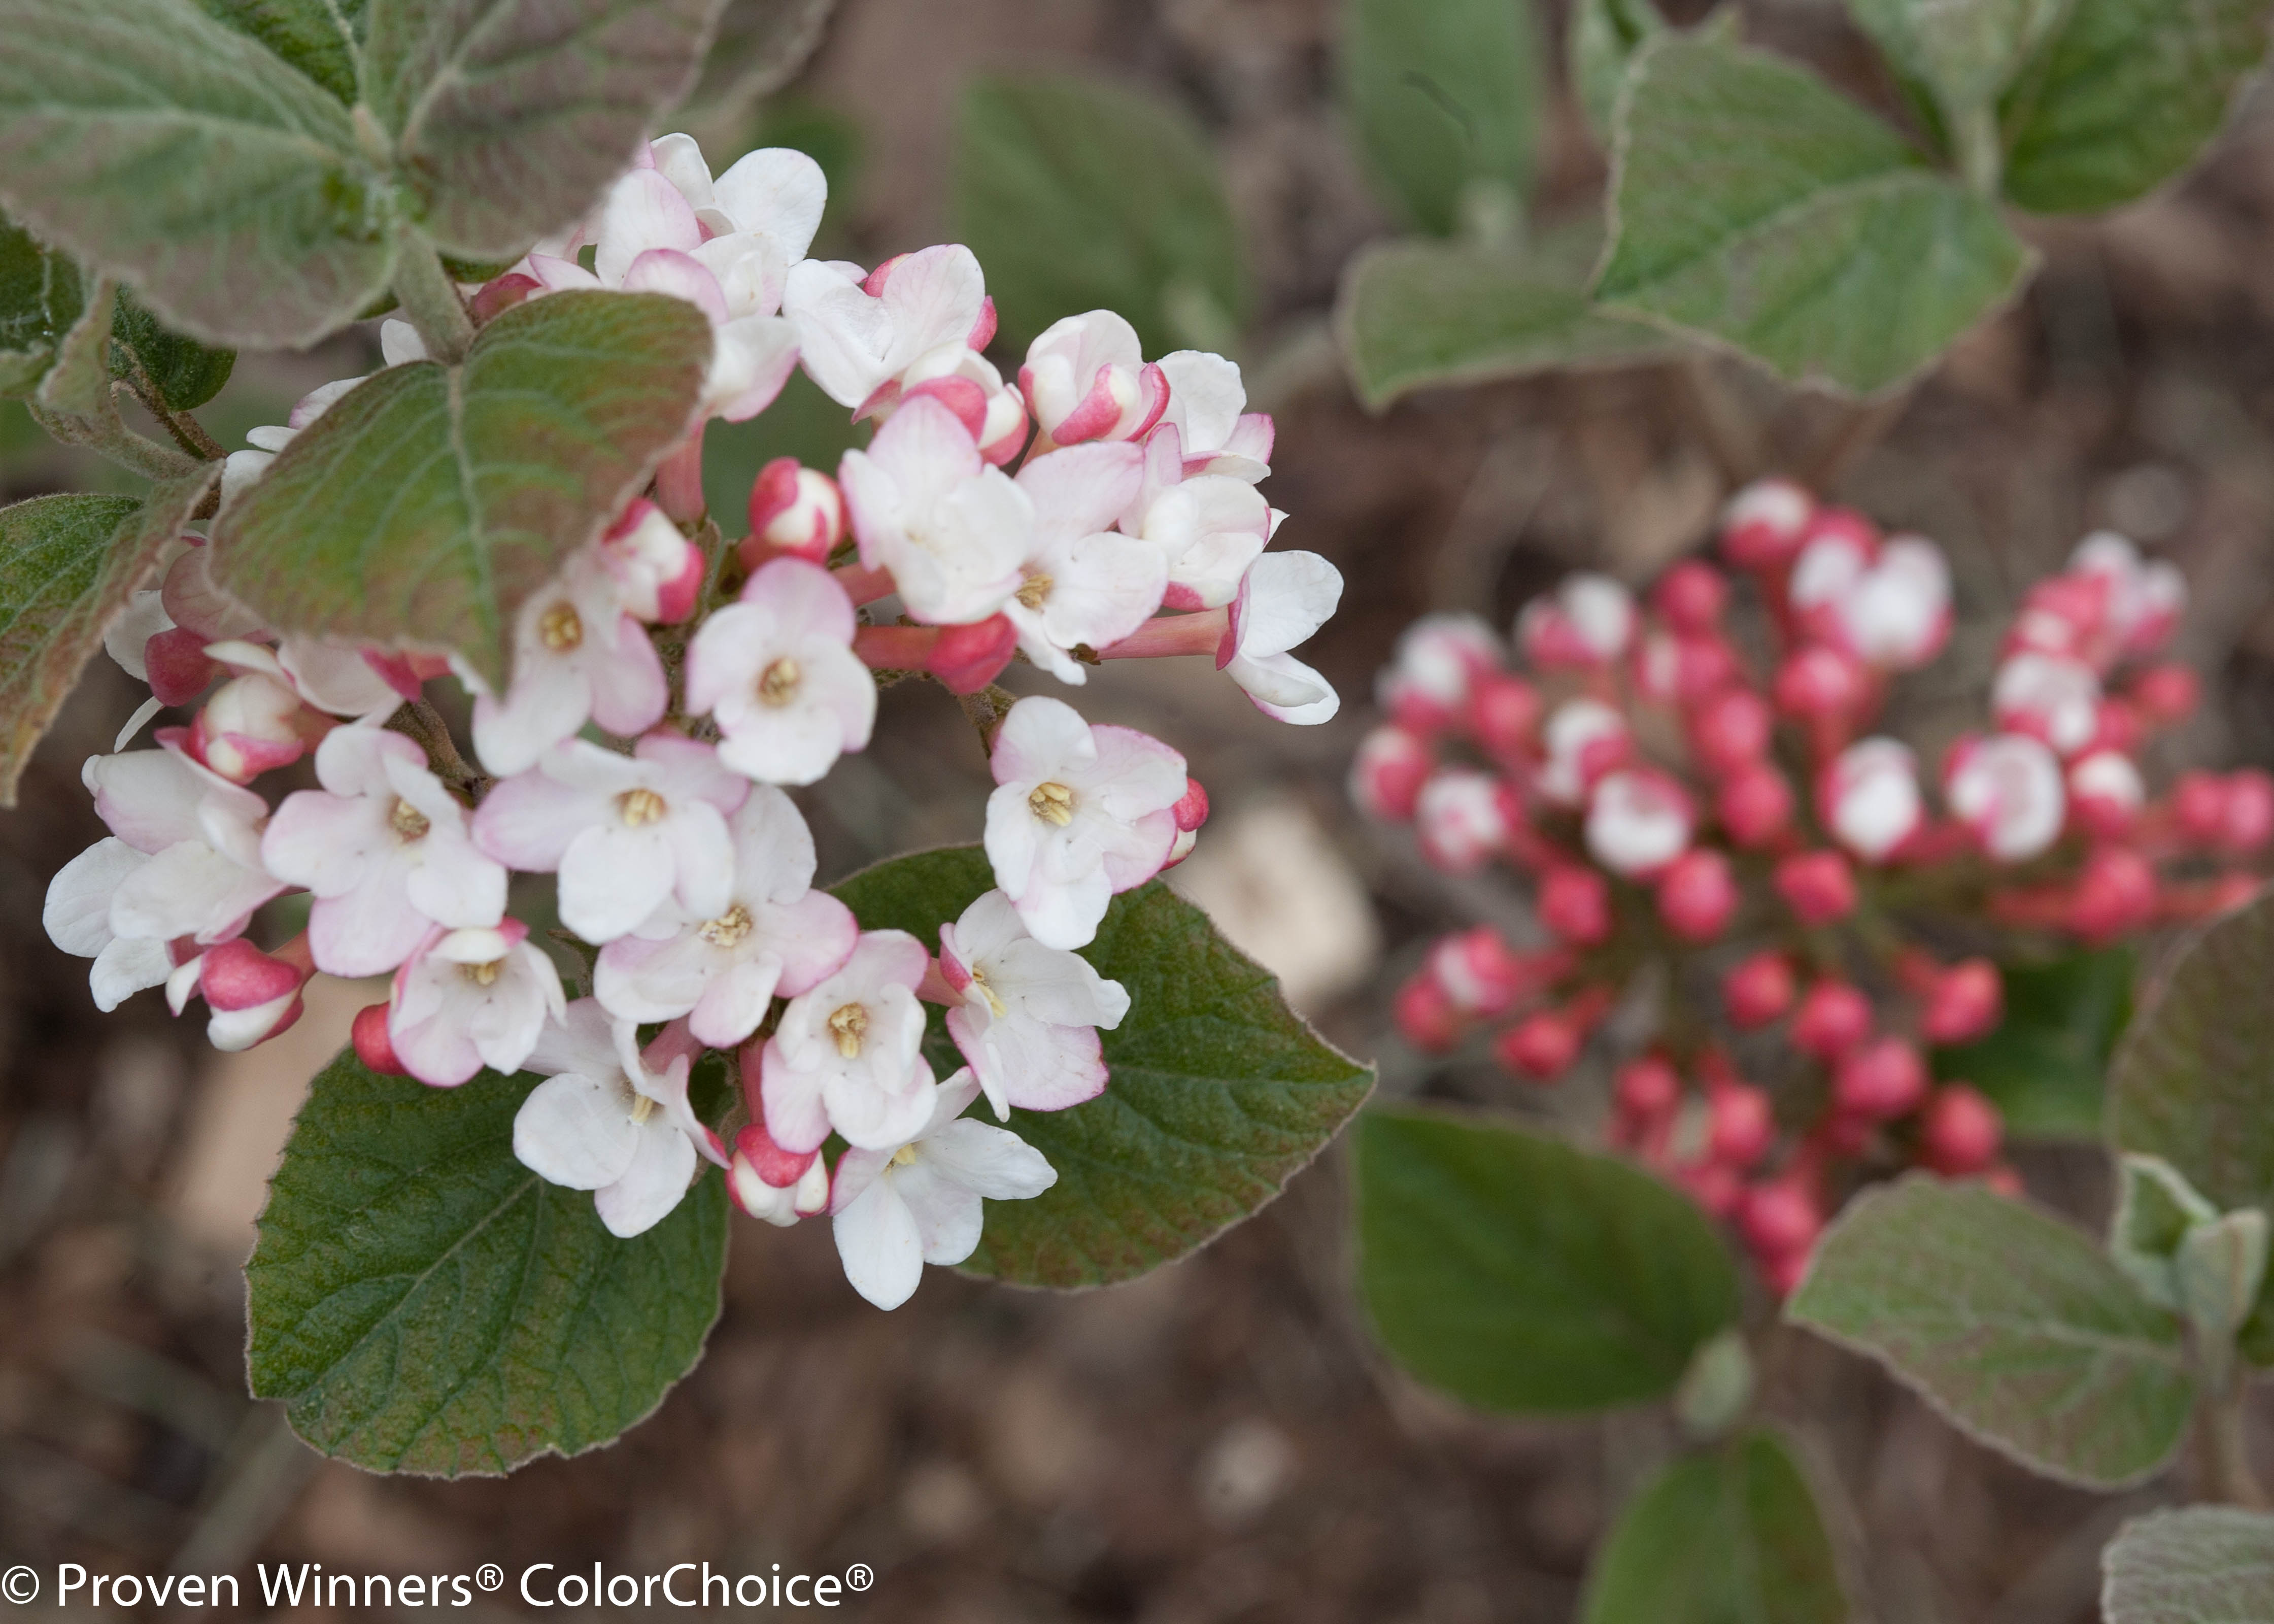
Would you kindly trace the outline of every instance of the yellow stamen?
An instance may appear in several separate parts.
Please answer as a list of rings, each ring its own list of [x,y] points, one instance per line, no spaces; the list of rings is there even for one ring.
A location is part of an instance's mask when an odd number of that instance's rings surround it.
[[[749,934],[754,925],[752,915],[746,905],[737,902],[727,913],[703,924],[697,932],[700,938],[716,947],[731,948],[737,944]]]
[[[1030,611],[1040,611],[1054,587],[1053,578],[1045,573],[1036,572],[1028,575],[1014,595],[1016,601]]]
[[[1073,815],[1073,793],[1066,786],[1053,781],[1042,783],[1030,793],[1028,804],[1034,816],[1054,825],[1063,827],[1070,823]]]
[[[579,647],[584,636],[581,619],[574,606],[565,599],[550,606],[540,614],[538,628],[540,637],[546,647],[555,651],[567,651]]]
[[[971,984],[980,991],[995,1019],[1005,1019],[1007,1013],[1006,1007],[990,985],[983,970],[975,964],[969,971]]]
[[[388,822],[393,831],[406,842],[422,838],[429,832],[431,826],[429,819],[404,799],[398,798],[390,813]]]
[[[757,693],[761,703],[770,707],[778,708],[787,705],[795,697],[802,682],[802,670],[794,660],[787,656],[776,659],[764,668],[757,684]]]
[[[643,787],[626,792],[618,798],[621,818],[627,826],[638,827],[659,820],[666,815],[668,807],[663,798],[654,791]]]
[[[869,1015],[864,1005],[855,1003],[841,1006],[829,1016],[826,1025],[835,1035],[836,1045],[840,1056],[847,1059],[857,1058],[862,1051],[862,1038],[869,1025]]]
[[[914,1143],[901,1147],[894,1152],[891,1159],[891,1164],[898,1166],[913,1165],[919,1158],[918,1152]]]
[[[630,1119],[636,1124],[644,1124],[656,1109],[656,1101],[645,1095],[636,1093]]]
[[[466,965],[462,967],[467,978],[478,986],[486,988],[495,983],[503,968],[505,961],[501,959]]]

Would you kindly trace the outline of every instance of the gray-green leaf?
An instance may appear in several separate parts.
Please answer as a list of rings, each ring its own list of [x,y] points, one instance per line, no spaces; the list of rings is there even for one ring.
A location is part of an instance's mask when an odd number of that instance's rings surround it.
[[[693,83],[724,0],[371,0],[366,83],[373,109],[393,135],[405,182],[418,199],[420,225],[447,252],[474,258],[514,256],[538,237],[576,219],[620,172],[654,119],[681,99]]]
[[[21,227],[0,218],[0,397],[33,395],[53,363],[58,347],[82,312],[83,294],[79,269],[70,257],[49,249]]]
[[[359,98],[360,37],[358,32],[365,0],[196,0],[200,7],[216,20],[258,41],[350,108]]]
[[[758,103],[790,81],[818,46],[836,0],[727,0],[698,78],[675,117],[686,125],[747,123]]]
[[[2183,1437],[2194,1395],[2178,1320],[2148,1302],[2095,1244],[2064,1222],[1981,1186],[1913,1175],[1858,1195],[1820,1241],[1804,1281],[1785,1306],[1787,1318],[1875,1357],[1966,1431],[2046,1474],[2104,1488],[2134,1481],[2157,1470]]]
[[[1148,357],[1185,347],[1225,347],[1246,321],[1248,300],[1237,232],[1208,140],[1183,110],[1145,94],[1089,79],[1038,75],[980,79],[965,92],[956,124],[953,155],[953,216],[959,234],[984,264],[1007,344],[1021,351],[1032,337],[1060,318],[1102,308],[1118,312],[1136,327]]]
[[[1223,940],[1202,913],[1156,881],[1115,898],[1085,959],[1129,992],[1131,1008],[1118,1028],[1100,1033],[1111,1081],[1102,1096],[1060,1112],[1013,1111],[1009,1126],[1049,1159],[1058,1180],[1039,1199],[987,1203],[983,1237],[966,1269],[1021,1285],[1064,1288],[1101,1285],[1131,1278],[1191,1252],[1263,1207],[1332,1137],[1371,1089],[1372,1071],[1326,1045],[1284,1004],[1272,978]],[[936,948],[938,930],[995,883],[980,848],[957,847],[886,860],[832,887],[867,929],[900,929]],[[935,1015],[929,1049],[940,1076],[961,1064]]]
[[[2105,1085],[2111,1058],[2130,1018],[2136,959],[2130,947],[2079,951],[2044,964],[2010,966],[2004,967],[2005,1015],[1998,1029],[1974,1043],[1934,1050],[1931,1062],[1938,1078],[1969,1081],[1999,1108],[2011,1134],[2074,1139],[2098,1139],[2105,1115]]]
[[[1345,0],[1339,60],[1344,94],[1361,158],[1388,199],[1413,227],[1442,237],[1460,231],[1480,189],[1495,192],[1518,214],[1531,191],[1540,118],[1541,78],[1538,27],[1528,0],[1436,0],[1418,6],[1410,0]]]
[[[278,627],[388,644],[456,650],[501,689],[515,609],[620,509],[689,425],[709,359],[711,327],[695,305],[661,295],[588,292],[551,295],[511,309],[484,327],[460,370],[425,361],[385,369],[355,388],[299,435],[216,526],[211,568],[217,582]]]
[[[1336,330],[1353,387],[1367,406],[1378,410],[1411,390],[1438,385],[1472,384],[1556,369],[1638,364],[1677,352],[1681,342],[1655,326],[1600,313],[1591,304],[1585,288],[1593,253],[1568,252],[1600,242],[1600,231],[1591,224],[1555,233],[1522,252],[1419,239],[1375,244],[1361,250],[1345,267],[1335,316]]]
[[[1389,1352],[1420,1378],[1480,1407],[1523,1413],[1588,1410],[1662,1396],[1677,1387],[1698,1347],[1736,1320],[1740,1302],[1735,1266],[1713,1227],[1687,1198],[1628,1163],[1508,1125],[1408,1110],[1374,1110],[1362,1116],[1356,1138],[1360,1284],[1371,1317]]]
[[[132,380],[138,370],[163,404],[177,411],[192,410],[208,402],[226,384],[234,368],[234,351],[210,348],[168,329],[125,289],[119,289],[111,328],[110,370],[114,377]]]
[[[2068,0],[1848,0],[1849,10],[1904,78],[1931,86],[1944,111],[1954,119],[1992,103],[2067,11]]]
[[[360,153],[347,108],[252,39],[217,22],[186,0],[0,0],[0,199],[39,235],[133,286],[175,329],[215,344],[305,345],[350,320],[386,286],[392,261],[385,184]]]
[[[2265,0],[2073,0],[2059,25],[2003,100],[1999,112],[2007,144],[2005,194],[2023,207],[2045,214],[2105,209],[2140,196],[2188,165],[2221,127],[2242,81],[2267,53],[2269,7]]]
[[[1665,33],[1637,51],[1614,152],[1613,244],[1595,291],[1607,308],[1717,337],[1792,378],[1866,394],[1895,385],[1927,365],[1956,337],[2018,291],[2034,260],[1988,201],[1929,168],[1899,134],[1795,63],[1719,38]]]
[[[452,1476],[501,1473],[546,1452],[571,1455],[607,1442],[649,1413],[695,1362],[719,1311],[727,1228],[724,1185],[705,1169],[681,1205],[656,1228],[627,1241],[606,1232],[588,1193],[551,1185],[514,1159],[513,1117],[538,1078],[484,1073],[448,1091],[368,1071],[349,1051],[317,1076],[287,1144],[247,1269],[250,1372],[254,1396],[284,1400],[293,1429],[316,1449],[371,1470]]]
[[[1567,50],[1569,74],[1592,131],[1607,145],[1610,141],[1616,102],[1632,53],[1644,40],[1663,30],[1664,22],[1653,0],[1577,0],[1570,10]]]
[[[1838,1624],[1849,1615],[1836,1559],[1807,1478],[1775,1434],[1758,1431],[1674,1462],[1630,1500],[1594,1558],[1582,1620],[1586,1624]]]
[[[2102,1613],[2107,1624],[2266,1624],[2274,1618],[2274,1516],[2225,1507],[2199,1506],[2156,1512],[2127,1522],[2103,1553]]]

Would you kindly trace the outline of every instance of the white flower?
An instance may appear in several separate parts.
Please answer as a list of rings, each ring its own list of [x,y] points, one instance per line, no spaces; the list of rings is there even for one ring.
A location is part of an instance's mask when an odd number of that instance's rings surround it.
[[[727,912],[733,883],[733,853],[726,820],[750,792],[749,782],[724,767],[711,747],[665,732],[641,738],[630,757],[578,739],[553,747],[532,770],[495,785],[473,816],[475,845],[513,869],[559,873],[559,907],[562,922],[590,943],[606,943],[638,927],[671,898],[690,916],[706,920]]]
[[[808,259],[793,266],[787,276],[783,308],[796,328],[803,368],[825,394],[858,412],[913,368],[930,358],[983,348],[994,325],[978,260],[961,244],[942,244],[898,257],[866,274],[855,265]]]
[[[2067,793],[2060,763],[2043,741],[2022,733],[2002,733],[1985,739],[1966,739],[1954,745],[1946,762],[1944,793],[1952,813],[1969,827],[1992,858],[2003,862],[2022,862],[2045,851],[2059,835],[2067,816]],[[2131,787],[2136,796],[2138,782],[2135,772]]]
[[[1110,529],[1133,495],[1141,476],[1142,452],[1127,443],[1081,444],[1028,462],[1015,481],[1030,500],[1035,522],[1020,583],[1004,607],[1028,658],[1065,682],[1085,682],[1085,667],[1071,652],[1078,646],[1103,650],[1135,632],[1160,605],[1166,585],[1165,560],[1158,548]]]
[[[1898,535],[1875,546],[1867,533],[1838,526],[1822,530],[1799,553],[1790,581],[1788,598],[1803,625],[1810,633],[1881,669],[1909,670],[1928,664],[1946,640],[1951,626],[1951,585],[1947,565],[1939,548],[1922,536]]]
[[[688,1015],[694,1036],[708,1047],[727,1049],[750,1037],[776,996],[796,997],[842,967],[855,948],[860,930],[848,907],[826,892],[811,888],[817,861],[811,835],[796,808],[779,789],[763,786],[754,790],[730,821],[733,883],[725,905],[714,916],[691,915],[668,904],[631,936],[621,936],[602,947],[594,987],[601,1004],[619,1019],[648,1024]]]
[[[643,1057],[631,1025],[611,1021],[595,1001],[584,998],[570,1004],[543,1029],[527,1066],[548,1078],[528,1094],[516,1115],[512,1144],[516,1158],[554,1185],[594,1192],[596,1212],[611,1234],[630,1238],[665,1219],[686,1195],[702,1156],[726,1166],[715,1138],[694,1114],[686,1097],[693,1049],[666,1032]]]
[[[1073,950],[1092,941],[1111,897],[1151,879],[1166,860],[1178,835],[1173,808],[1186,791],[1185,758],[1162,742],[1132,729],[1087,724],[1068,704],[1045,697],[1028,697],[1016,703],[1003,719],[991,752],[990,767],[998,786],[988,801],[984,844],[997,881],[1037,940],[1050,946]]]
[[[1689,847],[1693,830],[1693,815],[1689,798],[1679,785],[1660,772],[1646,769],[1622,769],[1608,774],[1594,786],[1583,830],[1589,852],[1609,870],[1630,878],[1650,879],[1660,873]]]
[[[1335,612],[1344,586],[1340,572],[1321,556],[1306,552],[1264,553],[1250,566],[1230,611],[1228,633],[1218,656],[1218,667],[1226,671],[1263,713],[1295,725],[1321,725],[1338,710],[1339,696],[1323,677],[1287,651],[1309,639]]]
[[[1170,385],[1160,366],[1143,363],[1138,335],[1126,319],[1112,312],[1102,310],[1061,319],[1032,341],[1018,380],[1047,447],[1096,440],[1123,441],[1141,438],[1156,423],[1168,402]]]
[[[2142,561],[2131,540],[2114,531],[2099,530],[2081,539],[2069,560],[2068,572],[2106,582],[2105,631],[2113,653],[2148,654],[2161,646],[2175,628],[2187,605],[2187,590],[2184,577],[2168,560]]]
[[[1391,659],[1376,679],[1376,701],[1404,726],[1422,729],[1433,728],[1451,720],[1465,708],[1475,679],[1500,669],[1502,650],[1498,637],[1480,616],[1463,614],[1427,614],[1409,625],[1398,638]]]
[[[383,973],[400,966],[435,923],[455,929],[496,925],[504,914],[507,877],[503,866],[474,848],[467,812],[429,771],[420,748],[405,736],[367,725],[335,728],[316,750],[315,771],[322,790],[296,792],[281,803],[262,837],[261,857],[272,876],[312,891],[309,943],[319,969],[349,978]]]
[[[1227,476],[1252,485],[1268,475],[1275,436],[1274,422],[1268,414],[1246,413],[1245,390],[1239,365],[1209,351],[1185,350],[1170,353],[1157,363],[1171,388],[1161,421],[1178,430],[1180,453],[1187,473]]]
[[[940,928],[940,970],[964,1001],[945,1015],[948,1032],[979,1080],[999,1119],[1013,1107],[1043,1111],[1065,1109],[1099,1094],[1108,1083],[1097,1028],[1117,1028],[1130,1005],[1122,984],[1104,979],[1080,955],[1035,942],[1005,895],[991,890],[970,905],[957,921]]]
[[[1058,1176],[1042,1154],[1009,1131],[960,1117],[981,1086],[967,1068],[926,1092],[929,1116],[915,1132],[896,1146],[849,1150],[840,1159],[832,1184],[832,1230],[848,1281],[862,1296],[887,1311],[907,1301],[920,1282],[922,1263],[950,1266],[968,1259],[977,1247],[983,1226],[983,1199],[1028,1199],[1050,1188]]]
[[[448,930],[438,925],[396,972],[390,1000],[387,1034],[397,1061],[412,1075],[433,1086],[455,1087],[485,1067],[508,1074],[520,1068],[532,1053],[548,1016],[558,1018],[566,1005],[558,971],[546,953],[527,941],[528,927],[509,917],[496,927]]]
[[[750,576],[735,604],[720,608],[706,620],[689,645],[686,665],[686,703],[690,714],[714,714],[723,737],[718,753],[726,765],[760,783],[809,785],[823,778],[840,754],[866,748],[877,708],[876,680],[851,648],[858,622],[849,597],[827,571],[801,559],[784,557],[769,561]]]
[[[1033,547],[1035,516],[1031,497],[998,469],[985,464],[969,432],[953,413],[937,401],[918,397],[893,414],[866,449],[847,451],[839,475],[864,568],[889,570],[911,617],[930,624],[960,624],[983,620],[998,611],[1022,583],[1021,565]]]
[[[1884,861],[1916,831],[1925,814],[1912,750],[1894,739],[1876,736],[1849,746],[1826,767],[1818,784],[1819,815],[1834,837],[1868,863]]]
[[[1616,659],[1630,645],[1638,620],[1631,593],[1617,581],[1600,574],[1583,572],[1566,576],[1552,595],[1534,598],[1525,605],[1515,626],[1515,639],[1529,658],[1541,668],[1603,666]]]
[[[1602,702],[1581,696],[1566,702],[1548,717],[1540,734],[1546,757],[1534,778],[1535,787],[1549,802],[1574,808],[1584,803],[1589,788],[1607,771],[1623,763],[1630,752],[1630,730],[1622,712]]]
[[[256,908],[286,888],[261,866],[259,841],[268,808],[260,796],[216,775],[183,755],[177,740],[168,739],[165,748],[89,758],[82,779],[95,795],[97,812],[116,836],[152,860],[121,876],[112,899],[108,927],[116,937],[166,942],[186,936],[207,946],[238,935]]]
[[[1992,711],[2001,727],[2037,736],[2065,758],[2091,744],[2098,732],[2101,686],[2093,667],[2079,659],[2027,650],[2009,657],[1998,669],[1992,689]]]
[[[649,635],[622,603],[620,590],[595,554],[576,554],[556,581],[525,601],[516,614],[512,676],[504,696],[493,697],[469,678],[477,691],[472,717],[473,742],[484,765],[501,777],[525,771],[547,749],[575,734],[589,718],[620,737],[636,735],[661,718],[668,701],[666,676]]]
[[[1144,474],[1136,493],[1121,519],[1121,530],[1158,546],[1168,561],[1167,605],[1179,609],[1213,608],[1231,602],[1249,565],[1265,547],[1278,517],[1252,485],[1234,476],[1189,472],[1176,424],[1164,421],[1146,440]]]
[[[108,1013],[135,992],[165,983],[174,966],[164,939],[118,937],[110,929],[111,903],[121,884],[152,860],[114,835],[99,841],[59,869],[51,880],[45,897],[42,923],[55,946],[70,954],[92,959],[90,986],[97,1009]]]
[[[1418,840],[1433,865],[1457,876],[1473,871],[1503,847],[1511,829],[1510,798],[1498,778],[1462,766],[1447,766],[1431,772],[1418,790],[1413,814]]]
[[[817,1149],[832,1129],[855,1147],[891,1148],[920,1130],[928,1114],[931,1073],[920,1053],[926,1017],[915,994],[930,966],[922,944],[903,931],[862,932],[847,960],[833,974],[787,1004],[761,1056],[761,1097],[765,1126],[774,1142],[794,1154]]]

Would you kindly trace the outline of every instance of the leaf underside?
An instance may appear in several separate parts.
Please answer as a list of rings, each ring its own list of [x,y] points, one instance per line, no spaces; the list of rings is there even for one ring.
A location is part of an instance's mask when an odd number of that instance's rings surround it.
[[[2156,1512],[2127,1523],[2103,1553],[2103,1614],[2107,1624],[2263,1624],[2274,1616],[2274,1516],[2226,1507],[2198,1506]]]

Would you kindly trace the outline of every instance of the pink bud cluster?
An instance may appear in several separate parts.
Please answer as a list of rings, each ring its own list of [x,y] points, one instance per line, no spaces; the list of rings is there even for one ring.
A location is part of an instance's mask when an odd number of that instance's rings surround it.
[[[2151,800],[2138,760],[2143,744],[2195,705],[2193,673],[2158,658],[2185,605],[2179,575],[2106,531],[2086,538],[2063,572],[2031,590],[2007,631],[1986,727],[1950,745],[1930,786],[1910,745],[1872,729],[1894,682],[1937,657],[1952,631],[1951,578],[1939,548],[1772,479],[1741,491],[1723,513],[1716,562],[1693,557],[1668,569],[1642,601],[1608,576],[1579,574],[1524,607],[1513,628],[1517,666],[1488,626],[1469,615],[1429,616],[1408,628],[1377,686],[1385,718],[1358,748],[1351,793],[1371,816],[1412,824],[1423,858],[1456,876],[1502,862],[1526,876],[1547,945],[1522,951],[1484,925],[1439,939],[1395,996],[1394,1019],[1408,1042],[1440,1054],[1480,1039],[1513,1077],[1551,1085],[1568,1071],[1644,961],[1667,961],[1679,1000],[1657,1047],[1619,1070],[1607,1134],[1733,1223],[1774,1288],[1788,1289],[1852,1169],[1902,1162],[2012,1187],[1997,1109],[1965,1082],[1935,1083],[1926,1053],[1985,1037],[2003,1019],[2003,979],[1990,957],[1938,962],[1916,934],[1923,918],[2090,945],[2229,907],[2255,890],[2274,831],[2274,780],[2263,772],[2187,773]]]

